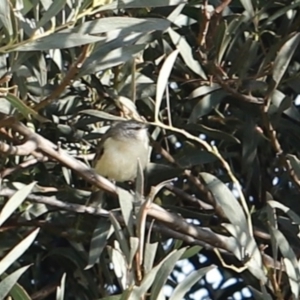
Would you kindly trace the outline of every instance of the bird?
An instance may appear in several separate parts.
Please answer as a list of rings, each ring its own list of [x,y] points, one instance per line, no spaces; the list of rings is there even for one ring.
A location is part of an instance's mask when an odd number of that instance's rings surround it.
[[[146,123],[133,120],[129,120],[125,121],[120,121],[112,125],[104,135],[98,145],[96,150],[96,154],[93,163],[93,167],[98,174],[111,180],[118,182],[133,181],[137,175],[138,159],[143,170],[145,169],[149,160],[149,152],[150,148],[149,144],[148,127]]]

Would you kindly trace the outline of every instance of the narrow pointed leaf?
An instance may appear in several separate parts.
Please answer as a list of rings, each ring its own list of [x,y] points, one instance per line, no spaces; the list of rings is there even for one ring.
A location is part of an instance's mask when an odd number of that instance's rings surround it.
[[[35,239],[40,229],[38,228],[32,232],[25,238],[7,254],[6,255],[5,257],[1,259],[0,264],[0,275],[2,274],[25,252],[33,242]]]
[[[173,292],[171,298],[170,296],[169,300],[180,300],[184,299],[185,294],[189,291],[192,286],[196,283],[205,275],[211,270],[215,268],[215,266],[208,266],[210,267],[205,267],[193,272],[184,279],[183,281],[178,284]]]
[[[28,265],[21,268],[4,278],[0,283],[0,300],[4,299],[14,286],[22,275],[30,266],[31,265]]]
[[[155,121],[159,121],[159,113],[160,107],[165,90],[168,83],[168,80],[172,69],[176,59],[179,52],[179,50],[174,50],[167,58],[164,63],[159,73],[157,84],[156,98],[155,111]]]
[[[24,187],[15,193],[7,202],[3,208],[0,213],[0,227],[12,214],[22,203],[30,193],[34,187],[36,183],[37,182],[34,182]]]

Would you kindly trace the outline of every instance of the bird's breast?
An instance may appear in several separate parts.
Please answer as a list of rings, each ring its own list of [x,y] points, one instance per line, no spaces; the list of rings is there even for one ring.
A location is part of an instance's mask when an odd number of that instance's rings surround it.
[[[138,160],[138,158],[143,169],[145,168],[148,162],[149,150],[148,140],[145,139],[141,140],[124,141],[111,138],[108,138],[103,145],[104,149],[103,153],[101,157],[95,166],[95,170],[101,175],[110,179],[113,179],[121,182],[125,181],[132,180],[136,177]]]

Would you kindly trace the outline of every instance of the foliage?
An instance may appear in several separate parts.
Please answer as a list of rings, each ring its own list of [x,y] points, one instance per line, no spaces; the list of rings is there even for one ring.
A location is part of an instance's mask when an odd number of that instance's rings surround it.
[[[299,219],[300,163],[298,157],[300,150],[300,115],[298,107],[300,57],[299,45],[300,1],[240,1],[136,0],[0,0],[0,7],[0,100],[1,202],[0,223],[1,227],[0,300],[9,295],[15,299],[165,299],[165,287],[172,287],[171,300],[187,298],[200,291],[212,299],[230,299],[248,288],[248,299],[299,299]],[[144,173],[139,169],[134,190],[130,192],[127,185],[117,186],[98,176],[88,167],[95,151],[97,141],[111,122],[126,118],[143,119],[150,124],[152,143],[151,162]],[[102,208],[88,202],[91,183],[109,192]],[[204,276],[212,269],[221,273],[222,279],[217,289]],[[183,272],[183,261],[193,265],[193,270],[180,284],[176,275]],[[237,279],[226,285],[232,277]]]

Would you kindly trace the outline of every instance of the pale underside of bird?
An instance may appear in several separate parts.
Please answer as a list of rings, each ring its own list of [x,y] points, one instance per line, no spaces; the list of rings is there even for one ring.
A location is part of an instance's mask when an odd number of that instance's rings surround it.
[[[148,132],[146,124],[139,122],[129,120],[131,121],[122,121],[112,126],[105,134],[102,138],[97,148],[96,156],[94,160],[94,167],[97,173],[109,179],[121,182],[128,181],[132,181],[136,178],[138,165],[138,162],[144,170],[149,160],[149,141]]]

